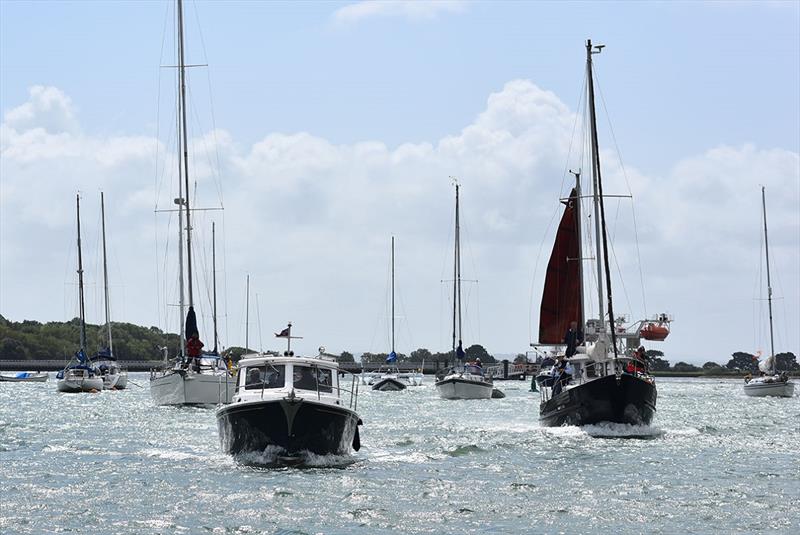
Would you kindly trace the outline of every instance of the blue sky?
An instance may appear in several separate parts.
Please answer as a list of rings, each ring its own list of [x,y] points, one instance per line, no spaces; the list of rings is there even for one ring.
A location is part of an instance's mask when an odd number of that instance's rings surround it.
[[[476,271],[481,277],[481,340],[493,352],[524,351],[534,320],[528,312],[540,252],[569,161],[566,148],[583,82],[584,39],[608,45],[597,61],[599,83],[634,196],[640,225],[665,246],[642,250],[649,314],[667,309],[675,314],[683,335],[663,348],[673,359],[724,360],[729,351],[754,347],[752,300],[758,256],[758,184],[766,183],[774,217],[775,261],[783,272],[783,322],[800,321],[800,209],[800,169],[800,6],[795,2],[553,2],[329,3],[190,1],[186,3],[188,62],[211,65],[191,72],[193,136],[206,137],[215,123],[213,146],[222,163],[218,173],[225,195],[231,344],[242,343],[239,281],[249,271],[265,282],[264,326],[304,318],[310,330],[334,350],[384,350],[347,325],[371,323],[381,308],[388,233],[398,232],[398,245],[413,244],[406,287],[412,345],[435,348],[448,338],[439,314],[441,267],[445,262],[451,201],[447,175],[462,176],[467,214],[472,213]],[[66,319],[68,309],[56,314],[39,300],[21,300],[18,265],[33,256],[23,245],[41,235],[61,236],[49,260],[59,267],[54,287],[41,291],[64,295],[71,236],[71,195],[41,223],[25,203],[44,193],[105,190],[109,203],[122,196],[129,247],[144,247],[133,259],[121,250],[118,279],[124,279],[125,302],[116,305],[120,318],[145,324],[160,321],[151,295],[137,297],[136,287],[157,284],[139,274],[152,272],[153,182],[163,164],[154,162],[156,136],[168,153],[172,72],[158,65],[171,63],[172,5],[168,2],[27,2],[0,0],[0,108],[5,116],[0,188],[5,192],[0,217],[0,313],[11,318]],[[305,261],[324,254],[353,256],[353,262],[330,261],[323,270],[289,268],[273,257],[299,240],[313,251],[296,253]],[[736,308],[738,336],[720,350],[706,339],[705,321],[721,322]],[[601,145],[610,152],[610,186],[626,189],[614,144],[601,110]],[[235,237],[257,224],[264,239],[259,258]],[[235,212],[260,211],[260,207],[294,212],[249,222]],[[327,325],[330,313],[318,310],[320,295],[336,305],[341,323]],[[798,353],[800,336],[787,331],[786,346]],[[701,255],[688,275],[680,259]],[[39,125],[49,132],[44,141],[32,133]],[[433,274],[419,268],[433,255]],[[55,88],[53,92],[30,93],[33,86]],[[322,287],[306,288],[306,280],[317,278]],[[97,147],[115,156],[91,154]],[[710,295],[696,303],[698,290]]]

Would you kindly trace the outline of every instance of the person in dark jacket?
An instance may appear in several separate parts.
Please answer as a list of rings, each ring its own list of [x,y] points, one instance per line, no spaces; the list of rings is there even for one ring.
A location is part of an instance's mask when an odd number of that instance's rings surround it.
[[[564,342],[566,345],[565,355],[568,358],[576,354],[578,346],[582,344],[584,340],[582,331],[578,327],[577,321],[571,321],[570,326],[564,337]]]

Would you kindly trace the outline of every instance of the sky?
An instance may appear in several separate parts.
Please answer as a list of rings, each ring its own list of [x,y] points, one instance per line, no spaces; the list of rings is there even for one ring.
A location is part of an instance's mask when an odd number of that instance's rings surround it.
[[[279,350],[273,334],[292,320],[298,351],[388,352],[389,242],[397,237],[397,351],[448,351],[455,177],[461,185],[463,271],[464,283],[464,344],[480,343],[495,355],[525,352],[535,337],[544,271],[572,169],[586,167],[582,123],[586,38],[607,45],[595,58],[602,168],[609,221],[615,310],[633,320],[665,312],[675,317],[667,342],[650,344],[672,362],[726,362],[733,351],[768,352],[760,188],[766,186],[777,351],[800,352],[800,5],[796,2],[269,2],[185,2],[189,90],[190,173],[195,207],[219,209],[194,213],[196,296],[203,339],[210,340],[211,221],[216,222],[221,344],[245,344],[245,277],[251,275],[249,346]],[[113,319],[177,331],[177,226],[171,208],[176,193],[174,7],[171,2],[0,2],[0,314],[12,320],[64,321],[76,316],[75,194],[80,191],[89,323],[102,323],[99,191],[105,191]],[[596,296],[589,295],[586,306],[596,311]]]

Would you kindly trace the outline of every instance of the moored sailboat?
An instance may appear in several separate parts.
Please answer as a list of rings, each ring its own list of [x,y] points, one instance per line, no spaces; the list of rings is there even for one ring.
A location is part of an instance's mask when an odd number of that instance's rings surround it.
[[[178,206],[180,307],[182,320],[185,305],[189,305],[184,321],[181,326],[181,338],[180,353],[173,365],[151,371],[150,390],[155,405],[192,405],[211,406],[221,403],[229,403],[235,387],[235,379],[219,355],[203,353],[194,305],[192,254],[192,235],[190,193],[185,72],[183,29],[183,11],[182,0],[177,0],[179,73],[179,100],[180,130],[178,138],[178,150],[182,165],[178,183],[179,196],[175,201]],[[184,245],[185,247],[187,291],[184,295]],[[215,353],[217,348],[216,331],[216,309],[214,315]],[[185,245],[182,237],[185,228]]]
[[[769,319],[770,343],[770,355],[758,364],[761,376],[745,380],[744,393],[749,396],[756,397],[776,396],[781,397],[792,397],[794,393],[794,384],[790,381],[787,372],[778,373],[777,366],[777,360],[774,348],[773,316],[772,307],[772,291],[770,271],[765,193],[766,188],[762,187],[762,208],[764,228],[765,252],[767,287]]]
[[[109,295],[106,240],[104,195],[101,191],[101,220],[103,261],[105,308],[105,314],[107,341],[106,348],[96,353],[90,360],[95,371],[103,380],[103,388],[107,390],[113,389],[117,390],[126,389],[128,377],[127,370],[121,368],[113,351],[113,340],[111,328]]]
[[[459,363],[438,376],[434,386],[442,399],[491,399],[493,390],[492,379],[484,375],[481,365],[464,365],[466,356],[463,349],[462,332],[461,286],[460,229],[459,194],[459,185],[456,181],[455,186],[456,199],[455,216],[453,300],[452,352]]]
[[[394,365],[397,361],[397,354],[395,350],[395,280],[394,276],[395,272],[395,261],[394,235],[391,239],[391,343],[391,350],[386,359],[387,365]],[[372,386],[372,390],[379,391],[400,391],[405,389],[407,385],[398,378],[399,372],[397,369],[390,369],[382,373]]]
[[[80,194],[76,198],[77,240],[78,280],[80,347],[68,365],[57,374],[57,391],[66,393],[95,392],[103,390],[103,380],[95,372],[85,352],[86,346],[86,334],[84,288],[80,220]]]
[[[664,313],[651,321],[641,320],[628,330],[614,317],[608,243],[595,113],[592,56],[603,49],[587,40],[587,81],[592,170],[596,263],[598,318],[586,320],[584,312],[585,287],[583,283],[583,245],[581,235],[581,173],[575,171],[575,185],[564,202],[565,206],[548,265],[540,311],[539,345],[559,346],[566,345],[566,350],[551,361],[536,377],[541,397],[539,420],[543,426],[582,425],[604,422],[632,424],[649,424],[655,415],[657,395],[655,380],[647,370],[644,349],[639,345],[642,338],[653,340],[664,339],[668,335],[671,318]]]

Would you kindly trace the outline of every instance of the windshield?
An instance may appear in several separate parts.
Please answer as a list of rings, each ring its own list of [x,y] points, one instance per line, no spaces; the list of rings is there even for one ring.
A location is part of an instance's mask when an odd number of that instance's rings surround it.
[[[248,390],[266,388],[266,389],[275,388],[282,388],[285,383],[285,365],[277,365],[265,364],[265,367],[254,367],[246,369],[245,382],[245,389]]]

